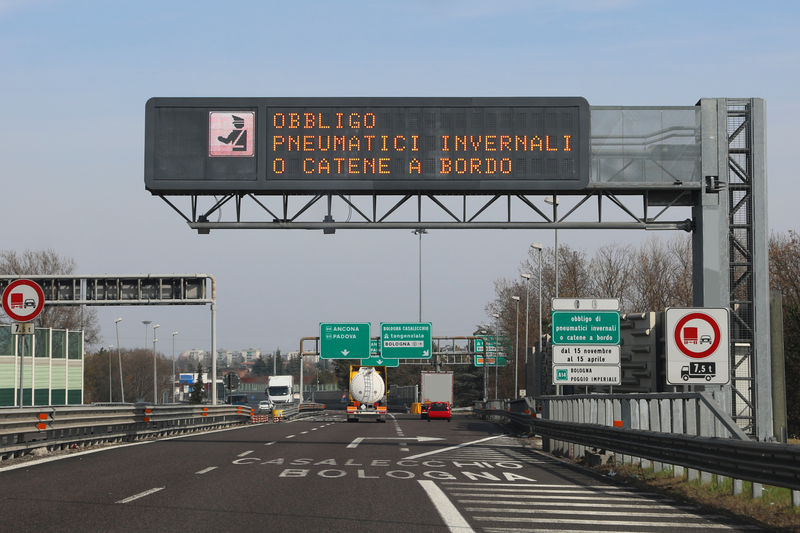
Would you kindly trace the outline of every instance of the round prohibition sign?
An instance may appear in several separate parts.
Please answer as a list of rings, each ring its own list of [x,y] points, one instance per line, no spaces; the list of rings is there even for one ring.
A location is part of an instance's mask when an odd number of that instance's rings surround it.
[[[7,286],[2,295],[2,303],[3,309],[8,317],[17,322],[28,322],[33,320],[39,316],[43,309],[45,300],[43,291],[39,285],[33,281],[25,279],[20,279],[12,282]]]
[[[680,319],[676,325],[674,332],[674,340],[679,350],[685,355],[692,358],[699,359],[707,357],[715,352],[719,346],[721,335],[719,326],[715,320],[707,314],[696,312],[687,315]],[[691,320],[701,320],[708,324],[713,329],[714,337],[709,348],[703,351],[693,351],[686,348],[682,339],[682,334],[684,326]]]

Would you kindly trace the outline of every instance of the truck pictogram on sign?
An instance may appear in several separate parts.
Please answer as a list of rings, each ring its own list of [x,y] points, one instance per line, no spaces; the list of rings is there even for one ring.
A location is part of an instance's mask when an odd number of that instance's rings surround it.
[[[44,293],[39,285],[32,280],[22,279],[17,279],[8,284],[2,295],[2,306],[5,313],[13,322],[28,322],[32,321],[39,316],[43,309],[45,297]]]
[[[722,384],[731,382],[730,339],[729,331],[730,325],[729,309],[725,308],[671,308],[666,310],[665,326],[666,350],[666,380],[669,385]]]
[[[716,363],[695,363],[693,362],[681,368],[681,378],[683,381],[687,381],[691,378],[702,378],[709,382],[716,374]]]

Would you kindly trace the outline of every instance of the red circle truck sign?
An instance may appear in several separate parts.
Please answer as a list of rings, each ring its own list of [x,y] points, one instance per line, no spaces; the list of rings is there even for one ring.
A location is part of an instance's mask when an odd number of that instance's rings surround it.
[[[43,309],[45,299],[43,291],[38,284],[30,280],[20,279],[10,283],[4,291],[2,297],[2,306],[4,311],[8,317],[17,322],[30,322],[39,316]]]
[[[730,379],[729,312],[727,308],[672,308],[666,310],[667,372],[667,383],[672,385],[687,384],[721,384],[728,383]]]

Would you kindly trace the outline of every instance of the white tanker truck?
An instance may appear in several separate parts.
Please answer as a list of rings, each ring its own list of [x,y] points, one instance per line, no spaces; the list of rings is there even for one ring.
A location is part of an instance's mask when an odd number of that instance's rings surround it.
[[[356,422],[362,419],[373,419],[379,422],[385,422],[387,409],[385,396],[386,392],[386,367],[379,366],[375,367],[352,365],[350,369],[349,394],[350,396],[347,408],[347,422]]]

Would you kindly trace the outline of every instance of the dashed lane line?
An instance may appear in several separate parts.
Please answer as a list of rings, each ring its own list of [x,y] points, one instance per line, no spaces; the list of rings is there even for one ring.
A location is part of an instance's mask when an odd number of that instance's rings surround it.
[[[122,504],[130,502],[143,497],[154,493],[164,489],[166,487],[157,487],[159,488],[154,488],[143,492],[118,501],[116,503]]]
[[[215,469],[219,467],[213,466],[213,467],[209,467],[200,471],[196,472],[196,474],[204,474],[214,470]]]

